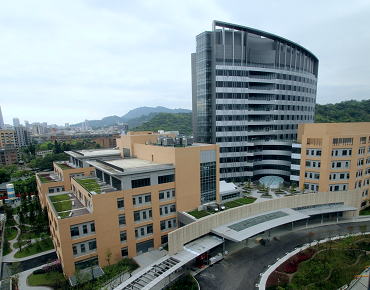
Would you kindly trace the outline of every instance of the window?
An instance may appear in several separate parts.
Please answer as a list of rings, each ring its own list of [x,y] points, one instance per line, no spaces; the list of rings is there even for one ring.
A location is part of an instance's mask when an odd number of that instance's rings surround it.
[[[128,257],[128,248],[126,247],[121,249],[121,254],[123,258],[126,257]]]
[[[81,253],[85,253],[85,244],[81,244],[80,247]]]
[[[124,209],[124,199],[123,198],[119,198],[118,200],[117,198],[117,204],[118,210],[120,210]]]
[[[162,199],[164,199],[164,192],[159,192],[159,197],[160,201]]]
[[[174,174],[170,174],[172,175],[158,176],[158,184],[168,183],[170,182],[174,182],[175,176],[174,178]]]
[[[71,227],[70,229],[71,233],[71,237],[78,236],[79,234],[79,228],[77,227]]]
[[[172,213],[176,212],[176,206],[174,205],[170,205],[170,212]]]
[[[337,162],[336,167],[339,168],[341,167],[341,162]]]
[[[147,234],[149,234],[153,233],[153,225],[151,224],[147,226]]]
[[[95,232],[95,226],[94,222],[90,224],[91,232]]]
[[[138,211],[134,212],[134,221],[140,221],[140,213],[141,212]]]
[[[151,202],[151,195],[147,195],[146,194],[145,199],[146,204],[147,202]]]
[[[125,214],[121,214],[123,215],[119,215],[119,225],[121,226],[125,226],[126,222],[125,224]]]
[[[323,152],[321,150],[317,150],[316,153],[317,156],[321,156],[321,152]]]
[[[366,137],[360,137],[360,144],[366,144]]]
[[[126,231],[122,231],[121,233],[120,231],[120,239],[121,243],[123,243],[127,241],[127,236]]]
[[[77,255],[77,247],[75,246],[73,246],[73,255]]]
[[[131,181],[132,188],[136,188],[141,187],[149,186],[151,185],[149,176],[148,178],[147,178],[132,180]]]
[[[88,225],[83,225],[83,234],[87,234],[88,233],[87,226]]]
[[[365,152],[365,147],[360,147],[359,150],[358,154],[361,155],[363,155]]]
[[[94,241],[91,241],[88,243],[89,247],[90,252],[91,251],[97,248],[95,239]]]
[[[362,166],[364,163],[364,159],[362,158],[360,159],[358,159],[357,166]]]

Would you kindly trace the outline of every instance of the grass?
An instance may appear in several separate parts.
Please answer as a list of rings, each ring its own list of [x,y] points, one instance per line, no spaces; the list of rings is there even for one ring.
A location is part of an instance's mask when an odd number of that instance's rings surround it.
[[[360,215],[370,215],[370,207],[366,207],[366,208],[360,211]]]
[[[62,219],[68,216],[69,216],[69,215],[71,211],[66,211],[68,212],[61,212],[57,214],[62,218],[60,219]]]
[[[59,215],[59,212],[67,211],[71,211],[72,207],[72,201],[70,200],[66,200],[68,201],[62,201],[53,203],[55,209],[58,213]]]
[[[13,251],[12,250],[10,247],[10,242],[6,241],[5,243],[4,241],[3,250],[3,256],[5,256]]]
[[[39,243],[41,250],[39,251],[37,251],[36,247],[36,243],[32,244],[28,247],[29,252],[24,249],[23,248],[21,252],[18,251],[14,256],[16,258],[21,258],[33,255],[42,252],[53,249],[54,247],[50,237],[49,239],[44,240],[49,244],[45,245],[44,241]]]
[[[83,186],[89,191],[94,191],[98,194],[100,194],[101,190],[99,185],[95,180],[91,178],[86,178],[88,179],[76,179],[77,183],[78,182]]]
[[[189,214],[198,219],[199,219],[206,216],[211,215],[208,212],[204,211],[199,211],[195,210],[187,213]]]
[[[69,166],[65,166],[67,165],[57,163],[58,166],[62,169],[73,169]]]
[[[18,230],[15,229],[17,228],[8,228],[6,229],[8,232],[7,240],[10,241],[16,238],[17,234],[18,234]]]
[[[51,276],[47,273],[43,273],[45,274],[36,274],[38,275],[31,274],[28,278],[28,283],[30,286],[34,286],[49,285],[54,284],[54,281],[51,281],[49,277]],[[63,274],[64,273],[59,273],[58,278],[60,282],[63,282],[65,280]]]
[[[55,202],[67,200],[70,200],[70,198],[68,194],[59,194],[61,195],[49,196],[50,200],[54,203]]]
[[[244,204],[250,204],[255,202],[256,200],[257,199],[252,197],[249,197],[245,198],[241,198],[234,201]]]
[[[223,204],[228,208],[233,208],[238,207],[242,205],[244,205],[240,203],[235,201],[230,201]]]
[[[38,175],[39,178],[42,183],[48,183],[52,182],[52,181],[45,178],[40,175]]]

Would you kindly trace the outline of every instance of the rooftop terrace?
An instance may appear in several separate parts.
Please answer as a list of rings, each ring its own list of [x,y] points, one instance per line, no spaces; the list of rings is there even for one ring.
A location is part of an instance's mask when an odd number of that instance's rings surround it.
[[[72,192],[62,192],[64,193],[51,194],[47,196],[50,201],[50,203],[56,215],[56,216],[60,217],[60,219],[68,218],[78,216],[90,213],[90,212],[76,197]]]
[[[45,183],[61,181],[61,179],[53,172],[55,171],[52,171],[48,172],[38,173],[37,175],[39,178],[41,182],[41,183]]]
[[[80,184],[89,192],[94,195],[97,194],[109,193],[110,192],[116,191],[116,189],[109,184],[106,183],[102,181],[98,178],[94,176],[86,176],[79,178],[75,178],[76,181]]]

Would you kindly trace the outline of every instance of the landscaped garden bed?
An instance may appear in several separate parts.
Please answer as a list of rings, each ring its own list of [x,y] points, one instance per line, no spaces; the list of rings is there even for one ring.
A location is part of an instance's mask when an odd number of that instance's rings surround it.
[[[211,214],[203,210],[201,211],[195,210],[187,213],[190,215],[191,215],[196,218],[199,219],[206,216],[210,215]]]
[[[358,236],[353,236],[349,235],[339,240],[335,240],[329,239],[329,241],[313,246],[306,250],[299,253],[283,263],[269,276],[266,285],[267,290],[283,289],[310,290],[318,289],[335,290],[349,283],[358,275],[362,272],[364,268],[370,264],[370,257],[365,253],[370,247],[370,237],[364,235]],[[312,235],[309,239],[313,239]]]
[[[75,180],[79,183],[89,191],[91,192],[92,191],[96,192],[98,194],[102,193],[99,185],[94,179],[90,178],[85,178],[87,179],[77,179]]]

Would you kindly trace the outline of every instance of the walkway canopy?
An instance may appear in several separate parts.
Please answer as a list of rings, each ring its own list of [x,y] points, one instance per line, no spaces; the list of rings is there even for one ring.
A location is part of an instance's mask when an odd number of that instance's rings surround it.
[[[269,229],[273,228],[292,222],[300,220],[309,218],[309,216],[303,213],[293,210],[289,208],[281,208],[281,209],[269,211],[253,215],[234,221],[225,224],[211,229],[211,232],[232,241],[236,242],[240,242]]]

